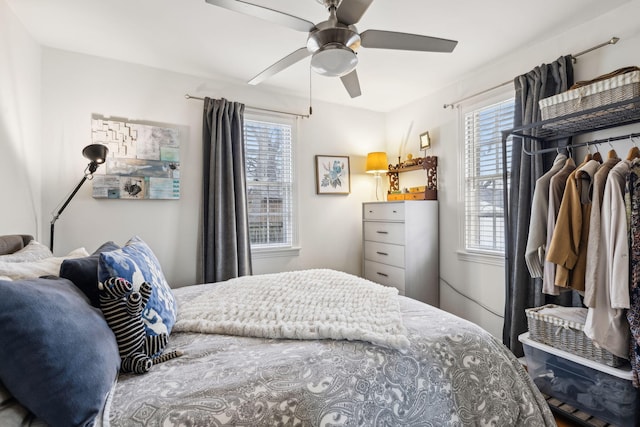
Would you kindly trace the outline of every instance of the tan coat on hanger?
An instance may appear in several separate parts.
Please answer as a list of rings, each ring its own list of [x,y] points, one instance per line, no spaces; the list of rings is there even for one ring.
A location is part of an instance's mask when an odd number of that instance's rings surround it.
[[[585,291],[585,281],[587,246],[587,241],[589,230],[589,222],[591,211],[591,200],[585,200],[585,194],[588,194],[588,189],[584,186],[590,186],[594,174],[600,164],[588,155],[584,162],[569,176],[558,215],[554,233],[551,240],[551,244],[547,252],[547,260],[557,265],[556,269],[555,284],[561,287],[569,287],[579,291]],[[582,173],[588,175],[583,177]]]

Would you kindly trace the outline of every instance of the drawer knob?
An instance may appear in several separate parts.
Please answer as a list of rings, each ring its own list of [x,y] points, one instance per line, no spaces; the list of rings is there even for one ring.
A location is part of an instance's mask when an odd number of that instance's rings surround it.
[[[378,272],[377,273],[379,276],[388,277],[388,275],[384,273]]]
[[[389,232],[385,231],[378,230],[377,233],[380,234],[389,234],[387,233]]]
[[[376,253],[380,255],[387,256],[388,256],[388,253],[377,251]]]

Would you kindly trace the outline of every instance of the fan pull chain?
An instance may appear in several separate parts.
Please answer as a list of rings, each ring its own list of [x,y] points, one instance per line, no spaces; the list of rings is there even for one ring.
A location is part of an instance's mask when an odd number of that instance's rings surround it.
[[[310,66],[309,68],[309,114],[311,117],[312,113],[312,74]]]

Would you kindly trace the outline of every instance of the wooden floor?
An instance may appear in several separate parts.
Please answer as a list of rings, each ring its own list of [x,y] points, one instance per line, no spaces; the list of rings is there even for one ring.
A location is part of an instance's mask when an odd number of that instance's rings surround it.
[[[579,425],[559,415],[555,415],[555,419],[558,427],[578,427]]]
[[[584,412],[565,403],[563,403],[554,398],[544,395],[554,415],[558,427],[613,427],[612,425],[604,421]]]
[[[555,415],[555,420],[558,427],[582,427],[586,426],[582,423],[577,423],[567,418],[565,418],[560,415]],[[595,419],[592,419],[590,423],[586,425],[600,427],[600,426],[607,427],[613,427],[613,426],[603,421]]]

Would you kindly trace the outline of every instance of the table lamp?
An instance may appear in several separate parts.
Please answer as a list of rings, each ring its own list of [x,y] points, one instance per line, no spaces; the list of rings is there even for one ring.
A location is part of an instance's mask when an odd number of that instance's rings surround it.
[[[387,156],[385,152],[372,152],[367,154],[366,169],[365,167],[367,173],[373,173],[376,183],[376,200],[379,200],[378,194],[378,190],[380,186],[381,174],[388,172],[388,165]]]

